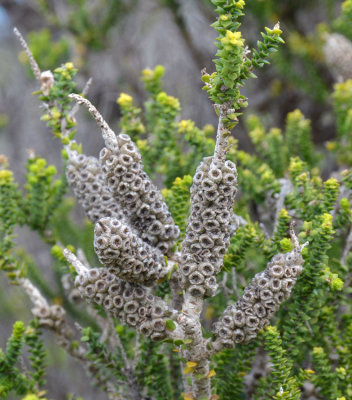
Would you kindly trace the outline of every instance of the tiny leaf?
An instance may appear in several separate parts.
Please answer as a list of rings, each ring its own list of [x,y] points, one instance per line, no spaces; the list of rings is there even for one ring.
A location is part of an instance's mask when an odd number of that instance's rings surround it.
[[[169,331],[173,331],[176,329],[176,325],[175,322],[169,319],[167,320],[166,321],[166,327]]]

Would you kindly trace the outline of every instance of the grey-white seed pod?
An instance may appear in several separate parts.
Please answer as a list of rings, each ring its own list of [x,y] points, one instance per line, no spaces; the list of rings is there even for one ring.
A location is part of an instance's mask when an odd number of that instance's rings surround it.
[[[127,134],[121,134],[116,136],[109,126],[95,107],[85,98],[76,94],[72,94],[68,96],[73,99],[79,104],[84,104],[94,118],[101,129],[102,134],[106,147],[101,150],[100,155],[100,160],[101,170],[109,187],[121,209],[127,212],[127,216],[132,228],[136,229],[141,239],[150,244],[156,247],[160,241],[164,243],[158,247],[165,255],[170,251],[176,240],[179,235],[179,229],[175,224],[161,194],[153,184],[148,176],[143,170],[143,166],[141,162],[141,156],[137,148]],[[166,241],[164,229],[157,233],[151,233],[148,228],[155,220],[160,222],[163,227],[168,226],[172,226],[171,233]],[[123,194],[118,190],[122,182],[133,185],[134,190],[128,190]],[[149,206],[150,210],[147,217],[136,212],[145,204]]]
[[[196,171],[191,189],[191,208],[182,249],[180,270],[187,289],[195,296],[210,296],[215,294],[217,285],[211,277],[215,277],[220,271],[223,264],[223,257],[227,250],[232,230],[233,218],[233,213],[232,209],[237,188],[236,184],[237,176],[235,165],[230,161],[223,163],[216,160],[209,156],[203,160]],[[198,265],[195,272],[189,273],[188,265]],[[201,279],[198,275],[202,275]]]
[[[154,296],[141,286],[137,284],[123,281],[119,279],[104,268],[90,270],[90,276],[96,280],[88,279],[88,274],[79,274],[80,278],[75,280],[78,288],[82,288],[83,297],[88,301],[93,302],[102,306],[108,314],[119,319],[124,323],[136,328],[144,335],[151,336],[153,340],[162,340],[167,336],[166,329],[166,320],[172,317],[168,304],[161,299]],[[53,316],[47,312],[41,316],[49,319]],[[56,318],[54,321],[58,320],[58,312],[54,310]]]
[[[110,189],[120,205],[122,209],[127,211],[130,223],[137,231],[142,240],[151,245],[158,247],[163,254],[167,254],[175,242],[179,234],[179,229],[175,226],[174,222],[161,194],[144,171],[139,152],[134,143],[125,135],[117,136],[118,146],[113,150],[105,148],[100,152],[100,161]],[[117,162],[109,163],[110,157],[116,157]]]
[[[34,316],[38,318],[39,326],[47,327],[51,329],[59,329],[65,322],[65,311],[61,306],[57,305],[53,305],[51,306],[47,305],[43,305],[40,307],[35,307],[31,310]]]
[[[66,171],[66,176],[69,184],[72,189],[77,200],[82,206],[89,220],[94,223],[100,218],[107,216],[112,216],[124,220],[126,219],[126,215],[115,200],[106,183],[103,177],[99,162],[96,158],[79,154],[75,151],[70,151]],[[105,207],[100,207],[103,201]]]
[[[241,298],[233,305],[227,307],[220,318],[214,326],[214,333],[217,338],[214,345],[218,349],[221,347],[232,347],[235,343],[248,342],[254,338],[257,334],[259,329],[266,326],[272,316],[278,309],[283,301],[288,298],[298,277],[302,271],[303,259],[301,255],[301,251],[303,247],[298,244],[297,238],[291,226],[291,239],[294,247],[292,251],[288,253],[275,255],[269,263],[264,271],[257,274],[245,289]],[[232,326],[233,339],[232,343],[223,337],[224,328],[228,329]],[[288,270],[289,277],[286,277],[285,270]]]
[[[166,273],[166,267],[164,257],[161,251],[147,244],[134,233],[129,226],[123,224],[118,220],[114,218],[102,218],[96,223],[95,228],[94,248],[101,262],[107,267],[114,267],[114,272],[118,277],[127,281],[142,283],[146,285],[150,285],[154,283]]]

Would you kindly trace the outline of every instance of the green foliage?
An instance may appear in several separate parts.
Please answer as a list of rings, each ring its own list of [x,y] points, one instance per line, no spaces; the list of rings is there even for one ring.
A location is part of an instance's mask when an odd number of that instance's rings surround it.
[[[46,94],[41,91],[38,93],[41,101],[45,102],[50,105],[46,113],[40,118],[47,123],[47,126],[51,128],[55,136],[61,139],[62,143],[65,145],[69,143],[69,140],[72,140],[74,136],[74,131],[70,133],[70,137],[66,137],[65,133],[61,130],[67,130],[75,126],[75,124],[69,114],[71,107],[71,101],[68,97],[68,95],[74,92],[76,85],[73,79],[77,72],[77,68],[74,68],[73,64],[69,62],[54,70],[53,73],[54,82],[50,88],[50,92]]]
[[[182,143],[186,144],[189,149],[187,153],[181,151],[181,153],[178,162],[180,166],[178,171],[175,171],[178,175],[194,173],[196,169],[203,157],[214,152],[215,142],[213,138],[214,129],[212,125],[206,125],[201,129],[197,127],[193,121],[189,120],[181,120],[178,124],[178,136]]]
[[[277,400],[281,399],[290,400],[301,400],[301,393],[300,386],[302,386],[304,380],[308,378],[309,374],[314,371],[305,371],[301,370],[297,375],[293,374],[293,362],[288,357],[282,345],[282,341],[279,332],[275,326],[268,326],[263,333],[265,349],[269,354],[271,361],[271,373],[260,381],[258,391],[258,395],[255,396],[255,400],[271,398]]]
[[[118,391],[120,380],[125,380],[125,378],[121,371],[124,366],[124,362],[117,348],[115,351],[108,349],[105,343],[100,340],[100,333],[94,331],[90,326],[82,330],[81,342],[88,344],[88,351],[86,355],[92,366],[89,371],[93,374],[93,378],[97,381],[104,382],[112,381],[115,388]]]
[[[19,267],[13,255],[13,249],[15,246],[13,232],[18,219],[22,216],[18,207],[20,196],[16,185],[13,181],[13,173],[7,169],[1,169],[0,172],[0,248],[0,268],[7,272],[8,277],[12,280],[15,280],[17,274],[16,271]]]
[[[143,69],[141,78],[145,85],[146,91],[150,93],[153,99],[154,100],[158,94],[162,91],[162,79],[165,73],[164,66],[158,65],[153,69]],[[148,121],[151,125],[154,115],[154,108],[152,102],[149,106],[145,106],[150,114],[150,118],[149,116]]]
[[[153,132],[153,138],[149,144],[150,148],[147,155],[150,162],[158,157],[162,158],[159,169],[157,167],[156,172],[160,173],[164,173],[166,172],[163,166],[168,162],[172,164],[177,161],[178,154],[174,152],[178,148],[176,132],[177,127],[175,119],[180,109],[179,101],[175,98],[166,94],[165,92],[161,91],[156,96],[153,102],[150,106],[153,110],[153,118],[148,126],[152,128],[151,132]]]
[[[337,181],[332,178],[323,183],[319,177],[310,177],[303,162],[297,159],[292,159],[290,167],[291,178],[295,189],[288,197],[289,209],[293,208],[300,213],[299,218],[304,221],[299,237],[303,240],[307,240],[309,244],[305,253],[305,264],[303,272],[295,287],[295,294],[289,302],[286,318],[281,321],[283,334],[284,344],[289,351],[290,356],[298,360],[305,357],[306,346],[312,347],[322,334],[321,329],[318,323],[320,317],[323,318],[322,311],[328,299],[332,300],[334,298],[324,277],[324,267],[328,265],[328,252],[335,234],[333,229],[331,212],[339,194],[339,186]],[[337,281],[332,286],[339,286]]]
[[[153,395],[156,400],[162,400],[167,398],[172,399],[174,398],[173,388],[171,382],[171,374],[175,373],[175,378],[177,378],[177,371],[171,371],[170,366],[173,362],[173,358],[177,357],[171,353],[169,357],[164,354],[161,350],[161,344],[159,343],[148,342],[143,339],[141,346],[141,353],[137,369],[137,376],[141,386],[146,387],[149,395]]]
[[[345,379],[345,372],[344,368],[336,368],[333,372],[331,363],[327,355],[322,347],[315,347],[312,352],[313,360],[314,365],[316,369],[316,374],[313,378],[313,382],[318,389],[321,394],[328,398],[341,398],[343,394],[339,388],[340,384],[340,381]]]
[[[61,201],[66,190],[66,180],[64,174],[61,179],[53,181],[53,177],[58,172],[54,166],[46,166],[46,160],[39,157],[35,157],[33,158],[29,158],[27,164],[27,182],[25,186],[27,194],[23,202],[24,213],[27,217],[27,224],[34,230],[44,231],[53,213]]]
[[[27,330],[26,329],[25,341],[28,347],[30,364],[32,371],[29,373],[32,378],[31,384],[38,392],[43,389],[45,382],[46,353],[43,341],[40,336],[42,331],[39,329],[37,321],[33,320]]]
[[[8,124],[9,120],[9,116],[7,114],[1,113],[0,114],[0,131],[4,129]]]
[[[342,391],[346,394],[347,398],[352,395],[352,351],[351,353],[352,345],[352,322],[350,318],[346,318],[346,323],[344,320],[343,333],[343,339],[339,347],[340,365],[341,365],[340,369],[339,384]]]
[[[293,27],[287,40],[287,46],[281,51],[276,53],[273,57],[273,62],[280,75],[280,79],[281,85],[296,88],[294,89],[304,91],[304,95],[309,96],[317,103],[322,104],[327,98],[329,94],[328,82],[322,73],[324,62],[324,58],[322,49],[323,45],[323,33],[317,32],[306,36],[298,32],[293,31]],[[293,62],[298,67],[292,68]]]
[[[170,187],[176,178],[194,172],[202,158],[212,152],[215,146],[215,142],[211,136],[214,130],[212,126],[207,125],[200,129],[190,120],[177,121],[180,111],[179,101],[175,97],[167,95],[163,90],[164,67],[159,65],[152,69],[142,70],[142,79],[149,96],[144,105],[144,112],[133,104],[133,98],[127,94],[122,93],[117,101],[121,108],[122,116],[120,122],[121,130],[135,140],[142,155],[144,166],[150,176],[162,176],[166,187]],[[148,137],[144,134],[148,132]]]
[[[122,116],[120,120],[120,126],[122,133],[126,134],[130,136],[132,140],[136,141],[141,134],[145,133],[145,128],[142,122],[140,117],[141,109],[133,105],[133,98],[127,94],[121,93],[117,101],[120,106]]]
[[[244,273],[246,267],[245,263],[248,250],[252,247],[257,245],[260,240],[258,233],[258,226],[251,223],[246,224],[241,226],[237,229],[236,234],[231,240],[229,249],[224,258],[224,267],[228,270],[231,268],[235,268],[238,273]]]
[[[98,50],[103,48],[109,31],[114,25],[119,16],[124,11],[124,3],[111,0],[106,0],[92,11],[88,5],[86,0],[81,0],[79,1],[70,1],[72,9],[68,20],[69,28],[83,44]]]
[[[342,4],[341,14],[340,17],[333,21],[333,22],[332,26],[334,30],[342,34],[351,40],[352,40],[352,30],[351,26],[352,14],[352,1],[350,0],[345,0]]]
[[[25,329],[23,322],[17,321],[13,327],[13,332],[7,343],[6,350],[6,354],[2,362],[2,367],[1,369],[3,373],[5,369],[11,370],[16,363],[20,354],[21,349],[23,344],[23,337]]]
[[[176,224],[180,229],[180,237],[178,241],[180,243],[185,234],[187,217],[188,217],[190,205],[190,198],[189,191],[192,184],[192,177],[189,175],[185,175],[182,179],[177,177],[170,189],[164,189],[162,193]]]
[[[218,33],[217,44],[218,50],[216,54],[218,58],[215,60],[216,72],[210,74],[204,73],[202,79],[205,84],[203,89],[207,91],[209,97],[215,104],[230,104],[233,110],[222,118],[224,124],[229,130],[237,124],[237,118],[240,114],[236,110],[247,106],[246,98],[240,94],[240,89],[248,78],[256,77],[252,71],[256,68],[260,68],[269,63],[267,59],[269,54],[276,51],[279,44],[284,42],[280,36],[282,32],[277,24],[273,29],[265,28],[266,33],[261,33],[263,40],[257,42],[258,49],[253,49],[251,58],[247,57],[245,49],[244,40],[238,30],[240,26],[238,18],[244,15],[243,10],[245,4],[244,0],[228,2],[227,0],[212,0],[212,3],[216,6],[215,11],[219,16],[217,21],[211,25]]]
[[[136,141],[141,151],[146,169],[152,175],[156,173],[165,176],[165,182],[166,186],[170,186],[173,181],[179,176],[183,175],[183,171],[188,172],[186,168],[182,168],[183,161],[181,148],[178,143],[179,135],[177,134],[178,126],[176,119],[180,111],[180,105],[178,99],[172,96],[167,95],[162,89],[162,78],[164,75],[164,68],[158,64],[153,70],[147,69],[142,71],[142,79],[145,84],[145,88],[150,96],[145,103],[145,116],[147,124],[147,129],[151,134],[147,141]],[[157,158],[159,163],[154,163]]]
[[[285,135],[282,134],[281,130],[277,128],[272,128],[268,133],[258,117],[252,114],[246,121],[247,128],[251,139],[260,158],[270,167],[276,178],[283,177],[289,165],[289,161],[291,157],[297,156],[311,167],[315,165],[318,159],[311,140],[310,130],[310,121],[304,118],[302,114],[299,110],[295,110],[287,115],[285,130]]]
[[[58,29],[65,29],[73,35],[78,45],[82,48],[91,48],[97,51],[105,48],[107,44],[109,32],[116,24],[135,4],[135,0],[128,2],[109,0],[102,0],[92,5],[89,1],[85,0],[74,1],[72,0],[67,1],[67,15],[60,15],[60,17],[56,14],[54,5],[48,0],[38,0],[37,3],[41,14],[50,24]]]
[[[330,78],[325,63],[323,49],[326,33],[332,30],[336,30],[348,36],[350,21],[344,17],[345,30],[339,30],[336,19],[336,3],[332,0],[325,0],[318,3],[313,1],[303,1],[299,0],[294,2],[287,0],[280,1],[274,0],[248,2],[246,11],[261,24],[274,21],[280,16],[280,21],[285,28],[284,32],[286,44],[281,50],[273,55],[273,64],[275,68],[276,75],[272,83],[272,101],[279,100],[283,91],[292,90],[299,96],[304,96],[309,98],[311,102],[316,103],[317,109],[326,101],[330,91]],[[298,23],[297,14],[307,15],[316,11],[318,7],[324,17],[323,22],[315,26],[311,24],[303,29]],[[342,10],[342,15],[346,13]]]
[[[75,204],[73,198],[65,198],[59,206],[53,216],[51,221],[52,229],[52,233],[55,238],[66,247],[75,246],[72,248],[81,248],[89,261],[93,265],[99,265],[99,262],[95,253],[92,245],[94,238],[94,227],[88,219],[85,219],[82,224],[77,225],[73,219],[73,208]],[[67,263],[62,257],[62,247],[60,252],[57,246],[52,250],[52,254],[60,261],[61,265]]]
[[[215,369],[216,373],[214,380],[214,386],[217,394],[219,395],[220,399],[227,400],[239,400],[244,398],[245,385],[244,380],[246,376],[250,371],[257,351],[257,342],[253,342],[245,346],[239,346],[234,349],[226,350],[214,358],[216,365]]]
[[[272,241],[271,251],[270,255],[273,256],[281,250],[287,251],[291,251],[292,244],[290,240],[288,240],[288,245],[285,241],[285,237],[287,239],[288,235],[288,231],[291,218],[286,209],[282,209],[279,213],[278,219]]]
[[[305,119],[301,111],[298,109],[287,114],[285,132],[285,142],[288,152],[288,157],[298,156],[301,160],[305,162],[310,166],[314,166],[317,161],[317,156],[315,151],[313,145],[311,137],[311,124],[309,119]]]
[[[39,339],[32,336],[32,340],[30,348],[31,356],[30,355],[32,371],[23,370],[24,367],[16,366],[19,364],[19,360],[24,343],[27,334],[23,322],[18,321],[14,324],[12,336],[8,339],[5,354],[0,348],[0,398],[5,400],[12,391],[17,395],[34,394],[44,382],[43,382],[42,378],[44,371],[42,370],[43,366],[44,353],[41,348]],[[34,339],[37,343],[33,343]]]
[[[252,116],[248,119],[247,124],[249,131],[249,135],[258,152],[271,168],[276,177],[282,177],[286,169],[287,159],[287,154],[285,151],[284,139],[280,129],[274,128],[267,133],[266,133],[258,117]]]
[[[260,333],[265,343],[261,349],[257,341],[218,353],[212,360],[216,375],[213,380],[213,399],[246,399],[301,399],[304,380],[312,381],[319,395],[329,399],[347,399],[352,397],[352,358],[351,273],[352,252],[347,238],[352,222],[351,200],[352,170],[345,170],[338,178],[322,178],[317,166],[319,158],[311,139],[311,124],[298,109],[287,114],[284,129],[267,128],[259,117],[251,116],[247,121],[248,134],[257,153],[251,154],[237,148],[237,140],[229,138],[228,158],[236,162],[239,179],[239,191],[234,211],[243,217],[231,241],[218,282],[221,288],[214,297],[208,300],[204,312],[204,337],[210,337],[208,330],[218,314],[227,306],[238,300],[246,286],[276,253],[292,251],[292,241],[288,238],[289,224],[295,220],[300,243],[308,242],[303,251],[304,267],[291,296],[276,314],[269,327]],[[190,349],[191,343],[174,340],[175,349],[167,343],[153,343],[118,324],[105,340],[107,319],[102,307],[90,308],[95,320],[66,298],[61,282],[63,274],[77,275],[63,256],[63,247],[81,249],[91,265],[99,265],[93,247],[93,225],[87,221],[78,226],[71,214],[74,203],[72,199],[63,199],[67,184],[64,175],[55,180],[56,169],[39,156],[28,159],[25,189],[21,193],[4,161],[0,174],[0,266],[13,281],[25,275],[48,297],[62,303],[68,313],[83,325],[81,343],[72,341],[68,348],[77,351],[96,384],[106,391],[119,393],[127,398],[133,388],[155,399],[178,399],[184,387],[180,368],[184,361],[177,351]],[[149,99],[139,108],[128,94],[122,93],[117,101],[121,109],[120,129],[137,142],[148,172],[167,185],[162,194],[181,232],[176,250],[180,250],[190,206],[189,193],[195,169],[203,157],[213,154],[215,145],[213,126],[198,128],[193,121],[180,119],[181,108],[178,100],[163,90],[164,67],[158,66],[141,72]],[[265,30],[256,50],[247,51],[238,20],[244,13],[244,0],[212,0],[219,18],[213,25],[218,34],[216,72],[202,75],[206,90],[227,130],[236,125],[240,108],[247,105],[247,99],[239,92],[246,80],[254,76],[254,70],[267,64],[269,55],[283,42],[279,26]],[[16,323],[5,353],[0,351],[0,398],[6,398],[10,392],[30,400],[42,398],[45,381],[45,354],[38,323],[34,320],[26,330],[22,322]],[[70,62],[55,70],[50,90],[38,92],[40,100],[47,104],[42,118],[67,150],[80,150],[81,146],[74,142],[75,126],[68,94],[77,90],[73,79],[77,71]],[[300,86],[322,101],[327,93],[326,81],[316,74],[322,61],[321,34],[325,28],[321,27],[310,37],[294,32],[288,37],[288,58],[276,61],[288,71],[288,64],[299,58],[305,68],[305,76],[287,77],[292,82],[301,79]],[[102,1],[107,7],[94,19],[84,0],[72,4],[72,31],[77,33],[79,43],[96,48],[103,48],[113,21],[127,8],[120,2]],[[351,165],[352,97],[352,81],[336,84],[333,95],[338,138],[327,146],[338,168],[343,164]],[[23,251],[15,249],[14,228],[26,224],[47,242],[56,261],[53,265],[58,290],[47,284],[35,262]],[[297,5],[272,0],[264,2],[251,2],[250,7],[259,17],[270,16],[277,9],[297,10]],[[250,395],[246,386],[254,360],[265,360],[264,351],[270,356],[270,372],[258,382],[254,376]],[[342,16],[331,25],[347,35],[351,1],[344,1]],[[166,300],[170,300],[171,272],[158,286],[157,293]],[[24,371],[19,360],[25,343],[29,349],[29,368]],[[37,38],[40,52],[51,39],[44,30]],[[48,53],[45,62],[52,63],[65,47],[60,41],[58,54]],[[166,331],[175,332],[175,319],[167,319]],[[49,3],[44,0],[42,6],[51,16]],[[283,181],[288,182],[289,193],[283,193]]]
[[[334,87],[334,91],[332,95],[337,127],[338,137],[337,141],[328,143],[328,148],[336,152],[340,162],[341,162],[350,166],[352,163],[351,153],[352,145],[351,131],[352,133],[352,80],[348,80],[345,82],[336,84]]]
[[[349,0],[342,2],[341,14],[336,19],[336,2],[329,0],[319,2],[319,9],[326,15],[326,20],[316,25],[315,29],[303,30],[298,28],[294,17],[297,12],[305,12],[309,13],[310,8],[318,3],[309,1],[298,1],[294,2],[286,1],[279,2],[275,1],[266,1],[264,6],[261,2],[255,2],[249,5],[258,18],[262,21],[265,15],[269,18],[274,14],[279,15],[283,15],[283,22],[287,28],[288,33],[285,47],[274,55],[273,62],[280,75],[280,85],[285,88],[292,88],[303,91],[305,96],[309,96],[314,101],[318,103],[320,107],[328,99],[331,84],[329,74],[326,68],[323,49],[327,34],[332,31],[338,32],[352,40],[352,31],[351,26],[352,10],[351,1]]]
[[[28,44],[31,49],[33,55],[36,60],[40,60],[40,67],[44,70],[50,70],[54,69],[58,65],[59,65],[67,59],[69,55],[69,47],[67,39],[62,38],[56,42],[52,38],[51,31],[46,28],[42,29],[42,30],[34,32],[29,32],[28,37]],[[27,58],[25,52],[20,53],[20,61],[27,63]],[[28,71],[30,71],[29,66],[28,67]]]
[[[268,192],[277,193],[280,191],[280,184],[275,178],[275,174],[268,164],[264,162],[258,157],[256,155],[252,155],[243,151],[238,151],[234,157],[229,157],[238,161],[239,169],[238,168],[239,184],[242,191],[244,199],[247,203],[253,200],[258,204],[263,203]]]

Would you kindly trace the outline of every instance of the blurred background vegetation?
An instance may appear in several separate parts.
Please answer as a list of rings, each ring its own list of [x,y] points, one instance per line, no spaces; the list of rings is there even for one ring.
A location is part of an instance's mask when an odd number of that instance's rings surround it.
[[[112,127],[117,130],[121,111],[116,101],[122,91],[133,96],[137,105],[141,106],[146,99],[144,84],[140,77],[142,70],[161,64],[165,66],[164,88],[167,93],[180,99],[182,119],[193,119],[197,126],[216,125],[217,117],[202,87],[201,70],[206,67],[209,73],[213,70],[212,62],[216,49],[214,44],[216,33],[210,26],[215,18],[211,2],[206,0],[0,0],[0,153],[6,154],[17,181],[23,184],[25,167],[29,152],[44,156],[61,169],[58,144],[40,119],[39,103],[31,94],[39,88],[29,68],[27,59],[11,31],[16,26],[26,38],[41,70],[54,69],[62,63],[72,61],[79,70],[77,80],[80,88],[91,76],[93,80],[88,96]],[[258,73],[258,79],[250,81],[243,92],[249,99],[249,109],[245,114],[256,113],[266,127],[285,128],[287,114],[299,108],[306,119],[310,119],[314,142],[324,154],[324,147],[337,136],[331,96],[333,85],[337,78],[336,71],[327,64],[324,49],[327,38],[332,32],[340,33],[352,40],[352,28],[348,20],[352,14],[351,1],[341,11],[342,1],[330,0],[248,0],[242,31],[249,44],[253,45],[264,25],[271,27],[279,20],[286,43],[273,57],[271,66]],[[55,365],[49,361],[48,392],[57,399],[63,398],[69,392],[76,392],[91,399],[93,395],[82,370],[72,365],[63,352],[55,347]],[[49,250],[42,247],[41,237],[22,229],[19,233],[19,243],[33,256],[33,260],[25,260],[26,264],[35,264],[42,275],[52,283],[51,292],[46,294],[57,302],[61,302],[57,271],[52,270]],[[28,311],[22,307],[27,298],[16,287],[9,290],[7,281],[2,279],[0,294],[0,348],[4,345],[15,319],[28,319]],[[103,143],[93,121],[80,112],[77,141],[83,143],[85,153],[97,156]],[[247,138],[245,116],[233,134],[239,141],[239,148],[252,152],[254,144]],[[91,241],[91,232],[88,228],[71,232],[72,239],[84,235]],[[334,169],[334,159],[326,158],[323,170],[326,174]],[[257,125],[253,119],[246,122],[250,131]],[[77,217],[82,217],[82,213],[77,209]],[[94,398],[99,398],[99,394],[94,392]]]

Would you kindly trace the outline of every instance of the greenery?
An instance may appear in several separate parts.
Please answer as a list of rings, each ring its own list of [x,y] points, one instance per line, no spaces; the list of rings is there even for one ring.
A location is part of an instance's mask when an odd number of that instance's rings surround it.
[[[66,170],[74,155],[83,154],[84,144],[76,143],[75,105],[69,95],[80,91],[74,79],[79,70],[67,60],[68,46],[65,40],[56,41],[50,52],[44,51],[52,41],[49,31],[43,30],[28,37],[29,45],[36,59],[52,72],[53,81],[47,86],[40,82],[36,100],[43,105],[42,119],[62,148],[62,174],[43,156],[29,154],[23,184],[16,183],[6,156],[0,155],[0,267],[2,279],[20,287],[30,296],[33,320],[15,322],[12,333],[0,354],[0,399],[44,400],[53,398],[46,390],[47,349],[41,331],[49,330],[57,345],[82,364],[94,384],[110,399],[240,400],[297,399],[347,400],[352,397],[352,207],[352,79],[345,79],[330,87],[323,74],[316,73],[323,60],[323,36],[335,31],[352,40],[352,1],[344,1],[340,15],[332,19],[329,26],[319,26],[309,38],[292,31],[285,45],[280,24],[265,29],[256,45],[247,44],[240,30],[242,18],[247,11],[245,0],[211,0],[217,19],[212,25],[217,34],[214,72],[202,71],[204,88],[219,118],[218,143],[215,138],[215,127],[208,125],[199,128],[191,119],[183,119],[179,100],[165,92],[164,69],[161,65],[141,71],[146,100],[137,102],[128,93],[121,93],[116,101],[120,109],[119,133],[127,135],[137,144],[147,174],[164,186],[161,193],[180,232],[170,252],[163,256],[167,272],[148,289],[148,293],[156,292],[161,301],[171,303],[176,313],[168,315],[166,330],[170,334],[159,341],[153,341],[129,324],[126,318],[113,317],[105,304],[85,303],[79,269],[68,261],[63,249],[68,248],[85,265],[104,269],[94,250],[94,220],[89,217],[78,224],[73,214],[74,200],[66,196],[69,186]],[[263,271],[274,256],[295,251],[290,228],[294,227],[302,250],[303,268],[290,297],[285,300],[268,325],[260,326],[249,343],[241,343],[213,354],[205,345],[202,351],[209,352],[210,366],[206,374],[199,371],[199,361],[187,358],[195,344],[188,338],[175,338],[170,332],[178,332],[183,293],[178,281],[181,262],[179,256],[186,233],[197,167],[204,158],[212,156],[219,143],[219,130],[226,140],[227,158],[237,165],[238,180],[231,240],[217,279],[219,286],[214,296],[205,297],[201,319],[204,344],[216,340],[213,326],[226,308],[239,301],[255,275]],[[241,116],[250,101],[241,91],[248,81],[256,78],[257,71],[272,61],[280,76],[292,59],[310,66],[302,76],[294,69],[288,69],[288,81],[326,106],[336,126],[336,137],[321,148],[314,144],[312,122],[298,109],[289,112],[282,127],[269,126],[267,118],[259,113]],[[48,1],[39,1],[40,9],[55,27],[67,24],[79,43],[101,51],[106,44],[108,33],[117,19],[130,12],[132,7],[124,2],[106,1],[95,25],[90,14],[72,2],[72,13],[67,21],[59,22]],[[17,245],[15,231],[24,227],[37,233],[52,256],[55,285],[45,279],[32,256]],[[284,13],[292,4],[272,0],[264,2],[248,2],[248,12],[261,21],[276,10]],[[252,151],[246,151],[230,133],[242,119]],[[211,394],[199,398],[194,388],[200,383],[210,384]],[[101,208],[108,211],[112,204],[101,196]],[[85,191],[86,183],[83,179],[71,188]],[[143,304],[144,313],[158,313]],[[100,126],[108,132],[105,121],[98,120]],[[172,1],[163,3],[171,8],[176,6]],[[67,398],[79,398],[67,392]]]

